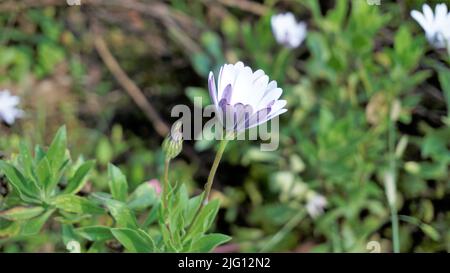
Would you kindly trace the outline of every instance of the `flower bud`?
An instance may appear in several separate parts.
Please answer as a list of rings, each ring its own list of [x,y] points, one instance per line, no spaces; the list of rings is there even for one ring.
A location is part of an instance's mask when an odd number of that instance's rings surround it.
[[[169,134],[164,141],[162,145],[163,152],[165,153],[166,159],[172,159],[176,157],[182,150],[182,145],[183,139],[182,132],[181,127],[182,129],[182,125],[181,121],[176,121],[173,125]]]

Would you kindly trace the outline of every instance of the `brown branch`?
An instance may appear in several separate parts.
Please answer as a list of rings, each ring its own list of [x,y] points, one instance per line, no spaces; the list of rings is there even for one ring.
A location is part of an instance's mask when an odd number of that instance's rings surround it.
[[[105,64],[110,71],[119,83],[143,112],[152,123],[155,129],[160,136],[165,137],[169,133],[169,128],[165,122],[161,119],[155,109],[148,101],[143,93],[133,81],[128,77],[110,51],[105,42],[99,33],[98,29],[94,25],[93,32],[95,35],[94,40],[94,44],[97,51]],[[193,161],[199,163],[199,168],[198,172],[203,175],[207,175],[207,171],[196,153],[192,146],[184,145],[183,153]]]
[[[95,31],[94,44],[97,51],[105,64],[109,70],[113,75],[122,87],[133,100],[136,104],[144,113],[147,117],[152,123],[156,131],[160,136],[164,137],[169,133],[169,128],[166,123],[162,120],[153,106],[147,99],[143,93],[139,88],[128,76],[121,67],[110,51],[108,47],[98,31]]]
[[[258,3],[245,0],[219,0],[217,1],[223,5],[236,8],[262,16],[266,14],[269,10],[268,8],[263,5]]]

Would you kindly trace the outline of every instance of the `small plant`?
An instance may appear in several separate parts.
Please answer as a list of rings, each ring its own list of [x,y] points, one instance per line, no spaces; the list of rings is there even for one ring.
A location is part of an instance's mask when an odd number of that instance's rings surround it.
[[[67,150],[66,128],[62,127],[58,131],[53,141],[46,151],[40,146],[35,147],[33,156],[25,142],[20,143],[20,154],[9,162],[0,160],[0,169],[9,181],[12,188],[12,193],[2,205],[0,216],[0,223],[8,228],[3,228],[0,235],[4,236],[31,235],[38,233],[47,220],[54,214],[60,215],[59,221],[63,222],[90,215],[97,215],[105,212],[103,208],[88,198],[77,195],[86,182],[87,175],[94,166],[95,161],[86,161],[81,157],[73,163]]]
[[[1,228],[0,237],[24,236],[37,234],[48,220],[52,217],[62,224],[63,239],[69,247],[79,240],[84,239],[100,244],[115,238],[130,252],[208,252],[218,245],[231,239],[228,235],[217,234],[205,234],[213,223],[219,208],[219,200],[214,200],[204,207],[194,223],[194,215],[199,209],[202,196],[189,198],[186,187],[182,184],[164,188],[164,206],[161,197],[150,183],[143,183],[129,195],[127,179],[120,169],[112,164],[108,164],[109,193],[93,193],[86,197],[78,194],[86,183],[88,174],[95,165],[94,161],[85,161],[82,157],[73,163],[67,148],[66,127],[61,127],[47,150],[36,145],[33,156],[26,143],[21,143],[19,155],[8,162],[0,160],[0,170],[6,177],[12,188],[12,192],[1,206],[0,219]],[[74,224],[81,225],[86,218],[105,216],[108,212],[113,220],[112,225],[93,225],[74,228]],[[149,213],[140,223],[135,215],[149,208]],[[177,155],[172,153],[171,158]]]

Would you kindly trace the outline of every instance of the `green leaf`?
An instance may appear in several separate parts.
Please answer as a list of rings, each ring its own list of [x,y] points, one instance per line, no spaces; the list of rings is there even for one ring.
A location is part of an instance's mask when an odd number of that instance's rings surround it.
[[[96,152],[96,157],[98,160],[100,164],[105,165],[109,162],[110,162],[112,158],[114,155],[114,151],[112,146],[109,141],[106,137],[102,137],[99,141],[97,145]]]
[[[128,186],[126,178],[120,170],[120,169],[115,166],[111,164],[108,164],[109,185],[111,193],[114,199],[124,202],[126,201],[128,192]]]
[[[50,163],[47,158],[48,157],[43,157],[36,167],[36,173],[38,180],[39,185],[44,189],[47,194],[48,195],[54,190],[52,178],[53,173],[51,168]]]
[[[143,183],[135,189],[135,191],[130,195],[128,203],[128,207],[131,209],[140,210],[144,209],[156,203],[159,197],[157,195],[154,188],[148,183]]]
[[[69,194],[74,194],[81,190],[85,184],[87,180],[86,179],[88,174],[92,168],[95,164],[95,160],[92,160],[85,162],[76,170],[74,175],[69,179],[67,187],[64,191],[64,193]]]
[[[37,145],[35,147],[35,164],[36,164],[42,160],[42,158],[46,156],[46,152],[43,150],[41,146]]]
[[[29,149],[27,145],[24,141],[21,141],[19,148],[20,150],[19,161],[22,168],[26,177],[30,179],[33,179],[33,160]]]
[[[204,207],[203,207],[196,221],[193,225],[190,234],[187,235],[186,238],[187,239],[195,237],[195,235],[203,233],[207,231],[211,226],[214,221],[219,209],[220,204],[218,199],[216,199],[211,201]]]
[[[203,196],[204,193],[190,199],[189,200],[187,205],[185,209],[184,216],[186,223],[190,223],[193,219],[194,216],[196,212],[199,208],[200,207]]]
[[[229,241],[232,237],[222,234],[215,233],[211,234],[208,234],[203,236],[197,240],[194,241],[191,247],[190,252],[209,252],[219,245]]]
[[[64,222],[61,226],[62,232],[62,240],[65,246],[66,244],[66,246],[72,241],[76,241],[78,242],[80,238],[79,238],[74,229],[73,225],[69,224],[64,224]]]
[[[62,126],[57,132],[47,152],[47,157],[51,166],[53,173],[58,173],[61,167],[65,161],[65,157],[67,144],[67,136],[66,127]]]
[[[126,204],[119,201],[114,200],[110,199],[106,199],[105,204],[109,211],[116,222],[118,227],[138,228],[137,227],[137,222],[136,218],[134,214],[126,205]]]
[[[77,228],[75,231],[81,236],[91,241],[101,241],[108,240],[113,238],[113,236],[109,227],[101,226],[88,226],[90,227],[85,227]]]
[[[37,217],[27,221],[23,222],[20,233],[22,235],[34,235],[39,233],[43,226],[54,211],[54,209],[50,210],[48,210],[43,214]]]
[[[0,217],[8,220],[13,221],[25,220],[30,219],[39,215],[46,210],[42,207],[27,207],[20,206],[12,208],[0,212]]]
[[[153,241],[147,233],[140,229],[136,230],[127,228],[112,228],[111,231],[116,239],[128,250],[132,252],[140,252],[145,253],[154,252],[155,246]]]
[[[38,192],[39,190],[34,183],[30,183],[17,168],[10,164],[0,160],[0,170],[2,170],[16,191],[17,190],[20,196],[23,201],[30,202],[34,203],[39,202],[39,196]]]
[[[20,222],[7,222],[5,221],[7,224],[2,223],[0,218],[0,238],[4,238],[5,237],[7,238],[15,236],[19,234],[21,229]]]
[[[53,201],[52,204],[58,208],[68,212],[83,214],[100,214],[104,213],[104,210],[91,201],[85,198],[74,195],[65,194],[57,196]]]

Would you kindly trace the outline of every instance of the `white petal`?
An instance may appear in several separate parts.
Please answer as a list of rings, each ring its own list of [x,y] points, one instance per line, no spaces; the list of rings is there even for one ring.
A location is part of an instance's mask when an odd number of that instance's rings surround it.
[[[428,32],[428,25],[426,20],[423,14],[415,10],[411,11],[411,17],[413,17],[419,24],[423,29],[426,32]]]
[[[275,88],[277,89],[268,90],[263,98],[262,98],[257,107],[257,110],[267,107],[267,106],[270,102],[278,100],[282,94],[282,89],[280,88]]]
[[[274,114],[269,114],[268,119],[269,120],[275,118],[275,117],[280,115],[288,111],[287,109],[280,109],[279,111],[272,113]]]
[[[447,7],[445,4],[437,4],[435,8],[435,19],[440,20],[444,19],[447,15],[448,12]]]
[[[271,116],[276,113],[280,110],[286,106],[287,102],[286,100],[279,100],[274,103],[275,104],[271,107],[271,111],[269,115],[270,116]]]
[[[428,23],[430,23],[434,21],[434,17],[433,12],[429,5],[428,4],[424,4],[423,7],[423,11],[425,18]]]
[[[253,73],[250,67],[243,67],[245,68],[241,69],[237,76],[234,84],[233,85],[233,94],[231,100],[231,104],[241,103],[245,104],[249,104],[249,99],[251,94],[253,90]]]

